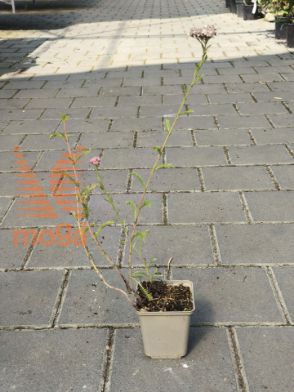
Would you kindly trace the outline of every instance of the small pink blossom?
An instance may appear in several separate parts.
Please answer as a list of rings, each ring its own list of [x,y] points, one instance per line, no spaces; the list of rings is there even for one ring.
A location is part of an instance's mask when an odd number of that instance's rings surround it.
[[[209,39],[213,38],[216,34],[216,30],[214,26],[212,25],[207,25],[200,28],[194,27],[190,30],[190,36],[197,39],[201,41],[207,42]]]
[[[94,156],[96,157],[92,157],[90,160],[90,163],[95,166],[99,165],[101,161],[101,158],[98,156]]]

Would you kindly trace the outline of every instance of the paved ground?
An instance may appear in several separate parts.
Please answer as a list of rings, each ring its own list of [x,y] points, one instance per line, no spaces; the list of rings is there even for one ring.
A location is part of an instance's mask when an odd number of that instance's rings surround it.
[[[4,11],[8,9],[1,5],[0,132],[0,219],[1,227],[0,282],[0,338],[1,344],[0,391],[37,392],[93,391],[98,392],[155,391],[212,392],[290,392],[294,390],[294,260],[293,247],[294,225],[294,54],[273,39],[272,25],[263,21],[244,22],[227,13],[221,0],[103,0],[99,2],[38,3],[38,10],[28,11],[29,4],[17,2],[18,13],[14,16]],[[192,278],[196,287],[197,312],[193,318],[189,355],[180,361],[154,361],[143,356],[136,315],[118,295],[106,291],[90,268],[80,248],[66,244],[66,235],[58,236],[57,224],[71,222],[68,213],[55,194],[64,184],[49,173],[62,160],[64,147],[59,140],[49,141],[48,135],[60,126],[60,113],[70,113],[71,142],[89,146],[101,154],[108,185],[120,204],[124,205],[126,193],[135,196],[141,190],[131,178],[131,169],[138,169],[144,174],[154,158],[150,148],[162,138],[162,116],[173,114],[180,100],[181,85],[189,81],[195,60],[200,56],[199,45],[187,36],[190,26],[214,23],[218,29],[218,37],[214,40],[202,85],[197,88],[189,100],[194,115],[182,119],[164,157],[177,166],[158,176],[152,185],[152,206],[141,223],[153,229],[147,249],[147,256],[157,256],[161,265],[174,255],[174,278]],[[121,267],[126,267],[125,250],[120,247],[121,230],[115,227],[109,229],[104,244]],[[52,195],[37,217],[27,213],[29,194],[44,192]],[[98,193],[94,209],[98,219],[110,216]],[[82,179],[91,180],[87,163],[82,161]],[[35,191],[26,189],[28,179],[35,184]],[[115,279],[113,271],[104,271],[107,277]],[[14,145],[20,145],[22,152],[13,153]],[[106,269],[105,262],[98,257],[97,264]],[[32,237],[39,238],[39,243],[34,245]]]

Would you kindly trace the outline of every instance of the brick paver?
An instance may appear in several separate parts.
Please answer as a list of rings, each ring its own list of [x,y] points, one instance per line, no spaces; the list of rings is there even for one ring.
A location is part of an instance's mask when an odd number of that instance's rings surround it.
[[[106,392],[147,391],[290,392],[294,390],[293,345],[294,318],[293,296],[294,256],[292,242],[294,230],[294,94],[294,54],[268,33],[274,26],[262,20],[244,22],[224,9],[224,0],[86,0],[43,4],[40,0],[34,13],[19,4],[16,16],[7,12],[7,6],[1,4],[0,25],[4,27],[0,34],[0,281],[1,303],[0,330],[1,350],[0,391],[75,392],[85,391]],[[76,243],[62,246],[56,242],[57,224],[74,222],[57,196],[65,192],[72,194],[61,174],[57,175],[52,186],[50,171],[63,156],[65,148],[59,139],[49,140],[49,133],[61,128],[61,112],[69,113],[70,143],[92,147],[94,155],[102,154],[102,166],[107,185],[124,212],[128,211],[126,200],[140,198],[140,186],[133,174],[134,169],[144,177],[156,154],[150,147],[160,144],[163,136],[163,117],[172,118],[181,99],[182,84],[189,83],[195,62],[200,56],[199,44],[188,37],[189,28],[205,24],[215,24],[219,34],[213,41],[202,82],[189,98],[188,105],[195,111],[190,116],[181,118],[165,152],[164,161],[175,164],[175,168],[158,173],[151,185],[149,197],[153,205],[144,211],[141,223],[152,231],[145,251],[146,257],[157,257],[159,266],[163,266],[170,256],[174,257],[173,277],[193,279],[198,312],[193,316],[189,354],[180,361],[151,361],[143,355],[136,314],[117,293],[107,291],[92,271],[82,250]],[[25,214],[23,207],[28,205],[30,193],[20,181],[33,169],[41,191],[46,193],[58,216],[33,217]],[[106,228],[104,245],[119,266],[127,270],[127,247],[121,227]],[[91,205],[97,222],[112,218],[111,210],[96,190]],[[85,156],[80,163],[80,182],[92,181],[93,174]],[[106,261],[97,255],[97,264],[105,270],[110,281],[117,282],[115,272],[110,270]],[[13,150],[18,143],[27,162],[26,168],[17,163]],[[23,238],[17,229],[31,228],[33,235]],[[135,259],[136,268],[142,268],[141,260]]]

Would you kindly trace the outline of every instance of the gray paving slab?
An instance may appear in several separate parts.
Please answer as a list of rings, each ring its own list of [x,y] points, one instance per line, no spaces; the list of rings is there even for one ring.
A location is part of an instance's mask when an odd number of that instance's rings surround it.
[[[228,193],[196,193],[194,194],[172,194],[168,195],[168,221],[171,223],[203,223],[226,222],[244,222],[245,218],[242,209],[241,203],[238,194]]]
[[[293,389],[294,385],[293,370],[293,328],[282,327],[278,328],[255,328],[237,329],[237,333],[240,344],[243,359],[248,382],[250,390],[257,391],[265,391],[274,392],[278,390],[282,392],[287,392]]]
[[[15,238],[15,234],[14,230],[0,230],[1,251],[0,258],[0,269],[13,268],[20,268],[23,264],[29,248],[29,243],[24,245],[23,243],[19,244],[20,245],[14,243]]]
[[[275,298],[265,271],[259,268],[211,268],[207,269],[173,269],[173,279],[185,279],[192,280],[194,284],[194,291],[197,311],[192,315],[192,325],[204,323],[245,323],[282,322],[283,318],[276,302]]]
[[[294,318],[294,311],[293,290],[293,281],[294,269],[291,267],[283,267],[279,268],[274,268],[273,270],[286,305],[287,310],[289,313],[292,321]]]
[[[259,146],[251,146],[229,147],[229,155],[233,164],[263,164],[286,163],[292,163],[293,159],[284,146],[280,145],[265,145]]]
[[[226,164],[226,159],[224,151],[221,147],[214,147],[203,146],[199,147],[195,147],[167,148],[166,151],[167,161],[177,167],[195,167],[205,165],[219,165]]]
[[[194,131],[194,135],[197,145],[218,146],[241,145],[249,145],[253,142],[250,139],[249,133],[244,130],[228,130],[202,130]]]
[[[217,225],[216,230],[222,263],[227,264],[273,264],[294,263],[293,250],[291,244],[294,229],[293,225],[287,224],[260,224],[256,225]]]
[[[72,271],[69,281],[66,296],[61,313],[59,324],[102,324],[107,325],[137,323],[138,321],[135,311],[132,307],[126,300],[121,293],[106,288],[94,271]],[[102,271],[105,278],[109,283],[118,287],[123,288],[121,279],[115,271],[107,271]]]
[[[62,281],[63,272],[59,271],[49,271],[35,272],[30,271],[25,273],[19,272],[1,272],[1,298],[5,298],[5,301],[1,301],[1,326],[18,325],[40,325],[49,327],[51,320],[54,307]]]
[[[85,390],[92,392],[96,391],[103,382],[103,359],[107,338],[107,330],[97,330],[81,329],[77,330],[26,331],[12,332],[0,332],[1,348],[1,366],[2,370],[0,378],[2,391],[12,390],[20,392],[45,392],[70,390],[74,392]]]
[[[26,265],[27,268],[52,268],[81,267],[90,267],[90,264],[82,245],[79,232],[77,228],[69,230],[67,236],[64,230],[60,231],[60,229],[54,227],[47,229],[41,229],[37,244],[34,247]],[[118,263],[119,247],[121,232],[120,228],[110,227],[112,228],[105,228],[99,237],[99,241],[112,259],[114,263]],[[97,265],[102,266],[108,266],[107,262],[101,255],[97,246],[88,234],[86,240],[87,245],[94,258]],[[23,248],[20,238],[18,248]]]
[[[152,360],[142,355],[142,348],[141,337],[138,330],[124,331],[125,330],[117,331],[115,337],[112,371],[110,382],[110,391],[114,392],[118,390],[125,392],[131,389],[132,391],[137,392],[141,391],[142,385],[145,385],[145,391],[151,391],[158,388],[164,390],[190,392],[194,391],[196,384],[198,392],[203,392],[210,389],[216,392],[226,391],[229,392],[238,391],[234,375],[233,367],[225,331],[221,329],[195,328],[191,329],[189,351],[188,355],[182,359],[177,361],[171,360]],[[213,350],[214,355],[210,356]],[[149,374],[153,374],[151,379]],[[207,377],[208,372],[211,375]]]
[[[200,190],[201,186],[197,171],[193,168],[170,168],[168,169],[162,169],[157,171],[152,181],[151,180],[149,191],[161,192],[188,191]],[[131,191],[143,191],[142,186],[133,174],[132,176]],[[150,172],[149,170],[143,170],[139,169],[134,171],[141,176],[145,182]]]
[[[290,165],[289,165],[281,167],[279,166],[273,166],[272,168],[273,172],[277,179],[282,189],[293,189],[294,187],[294,166]]]
[[[252,166],[246,166],[240,167],[228,166],[226,167],[206,167],[202,168],[203,177],[206,190],[234,190],[234,191],[254,190],[275,189],[274,183],[269,174],[264,167]]]
[[[285,222],[294,220],[294,215],[293,192],[291,191],[287,192],[283,191],[279,192],[275,191],[269,192],[260,192],[256,193],[250,192],[246,193],[246,198],[248,202],[249,208],[252,214],[254,220],[259,221],[281,221]]]

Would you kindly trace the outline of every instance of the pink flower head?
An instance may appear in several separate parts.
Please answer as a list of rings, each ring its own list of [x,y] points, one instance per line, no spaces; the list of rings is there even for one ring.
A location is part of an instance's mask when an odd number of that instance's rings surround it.
[[[215,26],[211,25],[207,25],[200,28],[194,27],[190,30],[190,36],[199,40],[200,41],[207,43],[208,41],[216,35],[216,30]]]
[[[98,166],[100,164],[101,160],[102,159],[98,156],[94,156],[96,157],[92,157],[90,160],[90,163],[95,166]]]

